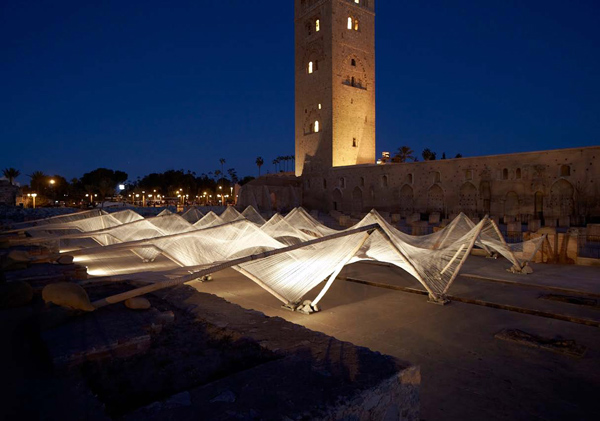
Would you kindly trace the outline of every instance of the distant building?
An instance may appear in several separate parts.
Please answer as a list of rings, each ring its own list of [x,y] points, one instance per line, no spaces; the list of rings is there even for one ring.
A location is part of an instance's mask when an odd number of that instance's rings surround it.
[[[439,213],[441,217],[450,217],[462,212],[474,217],[481,217],[486,214],[509,221],[537,221],[541,224],[569,226],[600,218],[600,146],[515,154],[406,163],[392,163],[388,154],[375,164],[375,54],[374,35],[375,27],[374,0],[295,0],[296,103],[295,108],[296,174],[301,180],[300,187],[295,177],[279,178],[275,184],[259,179],[245,185],[240,196],[240,205],[257,204],[260,208],[285,209],[293,206],[288,197],[309,209],[334,210],[359,216],[373,208],[405,216]],[[285,198],[279,196],[284,190]]]
[[[4,179],[0,179],[0,205],[11,206],[16,206],[17,196],[19,194],[20,188],[17,186],[12,185],[9,181]]]

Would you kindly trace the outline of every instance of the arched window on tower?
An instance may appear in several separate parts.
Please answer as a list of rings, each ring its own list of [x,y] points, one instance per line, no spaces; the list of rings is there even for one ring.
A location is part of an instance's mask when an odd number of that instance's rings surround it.
[[[353,19],[352,17],[348,17],[347,25],[347,29],[352,30],[353,28]]]
[[[315,24],[315,31],[318,32],[320,31],[320,20],[318,19],[316,19]]]
[[[354,67],[356,66],[356,61],[355,59],[351,59],[351,66],[355,66]]]
[[[308,64],[308,73],[311,74],[313,73],[314,69],[314,64],[311,60]]]
[[[520,168],[518,168],[516,169],[515,178],[517,179],[521,179],[522,177],[522,173]]]
[[[506,168],[504,168],[502,174],[502,179],[504,180],[508,180],[508,169]]]
[[[357,31],[359,30],[359,21],[360,20],[356,19],[354,21],[354,30]]]
[[[562,165],[560,170],[560,174],[562,177],[566,176],[570,176],[571,171],[570,170],[570,166],[568,165]]]
[[[316,121],[315,122],[313,128],[314,126],[314,132],[317,133],[318,133],[320,129],[320,125],[318,120]]]

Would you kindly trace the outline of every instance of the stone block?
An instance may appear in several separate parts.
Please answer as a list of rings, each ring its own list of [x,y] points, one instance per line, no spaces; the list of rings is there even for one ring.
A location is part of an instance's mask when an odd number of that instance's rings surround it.
[[[427,221],[418,221],[411,223],[412,231],[411,229],[411,234],[416,236],[429,234],[428,233],[428,227],[429,225]]]
[[[531,219],[533,220],[529,220],[527,230],[530,232],[537,232],[541,227],[541,220],[537,219]]]
[[[570,217],[568,216],[563,216],[558,219],[558,226],[561,227],[570,227]]]
[[[518,222],[514,221],[516,222],[511,222],[507,224],[507,231],[510,233],[520,233],[521,231],[521,222]]]
[[[589,242],[600,242],[600,224],[588,224],[586,228],[586,240]]]
[[[432,224],[438,224],[440,221],[440,214],[436,212],[435,213],[431,213],[429,216],[429,223]]]
[[[421,217],[420,213],[414,213],[407,217],[407,223],[411,223],[416,221],[420,221]]]
[[[516,217],[512,215],[505,215],[503,218],[504,224],[508,224],[516,221]]]

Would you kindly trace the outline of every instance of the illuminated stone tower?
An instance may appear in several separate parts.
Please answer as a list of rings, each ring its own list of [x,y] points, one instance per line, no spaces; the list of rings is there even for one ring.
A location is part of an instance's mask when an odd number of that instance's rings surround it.
[[[295,0],[295,141],[296,175],[300,176],[305,171],[316,171],[333,167],[371,163],[375,163],[375,0]]]

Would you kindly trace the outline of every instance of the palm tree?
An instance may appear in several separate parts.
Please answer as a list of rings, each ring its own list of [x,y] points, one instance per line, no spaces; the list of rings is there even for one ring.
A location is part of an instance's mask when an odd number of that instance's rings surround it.
[[[259,157],[256,158],[256,161],[255,161],[258,168],[258,175],[260,178],[260,173],[261,167],[264,163],[264,162],[263,158],[259,156]]]
[[[401,163],[407,162],[409,160],[415,161],[415,157],[413,155],[414,152],[410,147],[406,146],[401,146],[396,153],[396,155],[392,158],[392,162]]]
[[[275,173],[279,172],[278,171],[278,169],[279,159],[277,158],[272,161],[272,162],[275,166]]]
[[[46,187],[46,178],[47,178],[46,174],[41,171],[35,171],[31,174],[27,176],[31,178],[30,186],[33,191],[40,192]]]
[[[436,153],[431,151],[429,148],[425,148],[422,153],[422,158],[423,156],[424,161],[436,160]]]
[[[20,171],[14,168],[10,167],[11,168],[6,168],[3,170],[3,174],[9,181],[12,186],[14,184],[14,180],[21,174]]]

